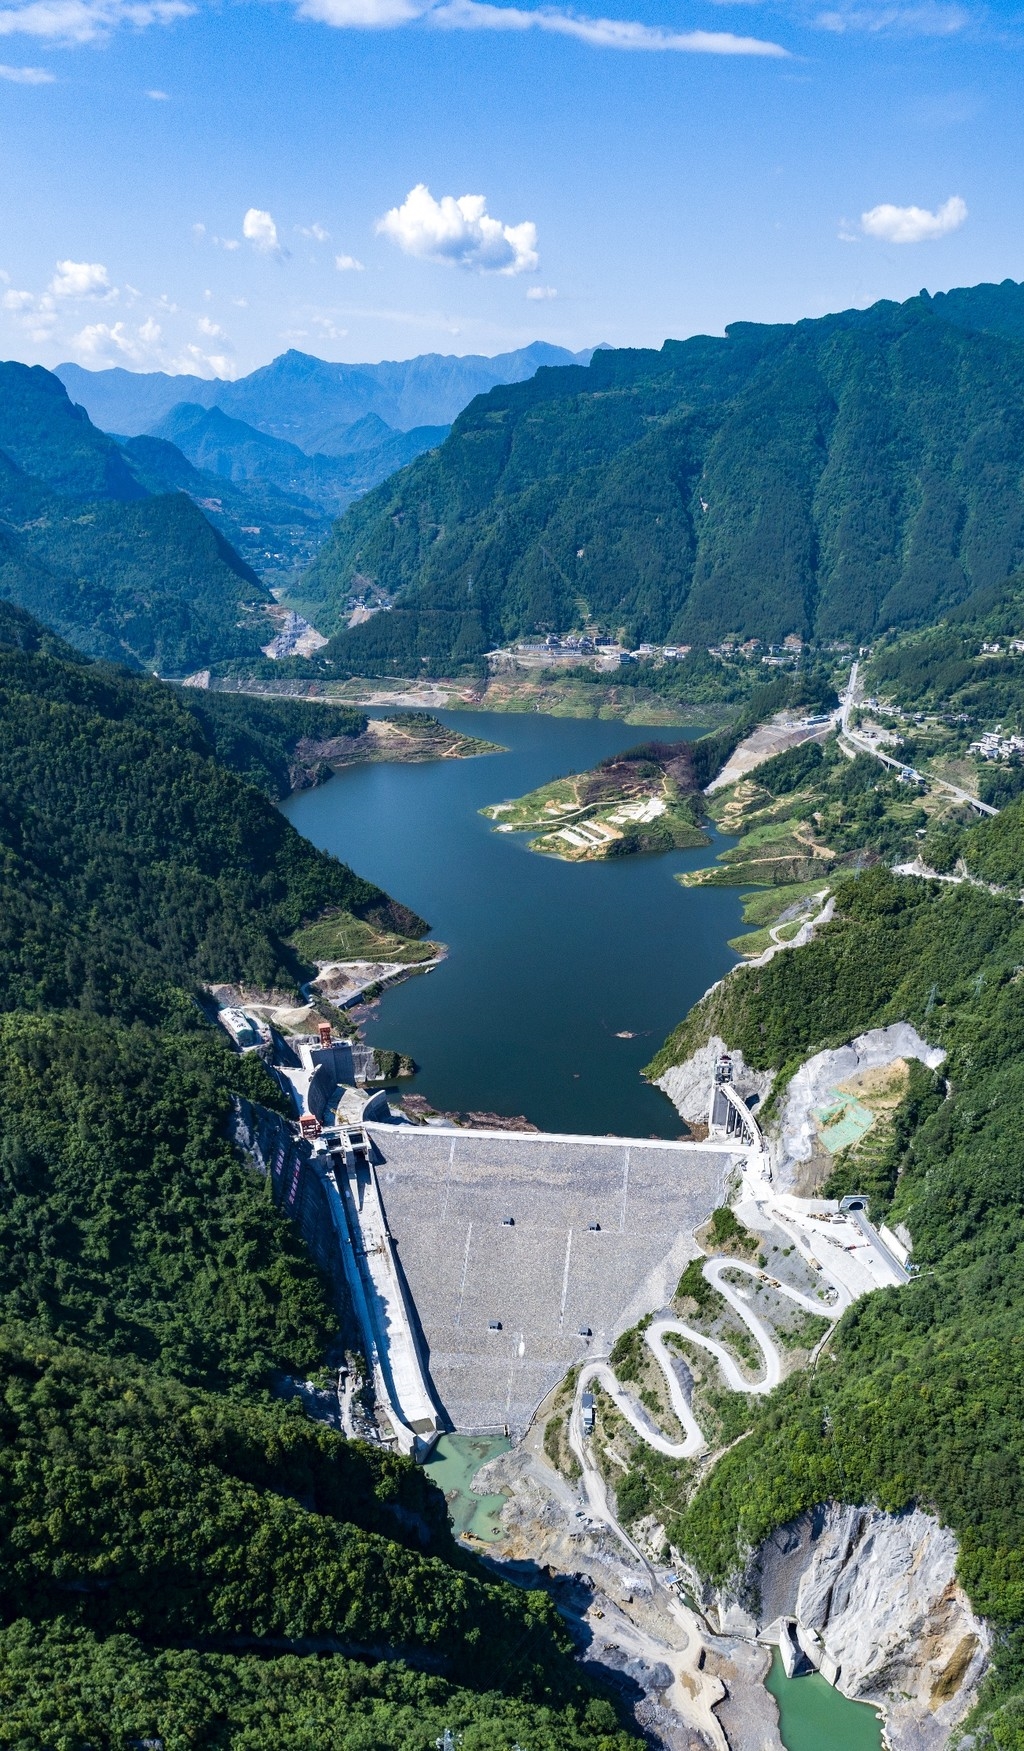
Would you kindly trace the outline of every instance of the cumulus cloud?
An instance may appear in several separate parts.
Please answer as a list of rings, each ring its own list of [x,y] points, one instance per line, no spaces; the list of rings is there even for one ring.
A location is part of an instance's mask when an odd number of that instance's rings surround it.
[[[553,300],[558,296],[556,288],[549,286],[534,286],[527,289],[526,298],[531,301]]]
[[[861,215],[861,226],[865,235],[894,244],[908,244],[940,238],[960,228],[968,218],[968,209],[963,199],[955,194],[934,211],[915,206],[902,207],[890,204],[880,204]]]
[[[418,184],[411,190],[402,205],[391,209],[377,223],[376,229],[406,253],[421,259],[506,275],[535,270],[539,266],[536,226],[530,220],[510,227],[487,213],[486,197],[481,195],[445,196],[437,202],[424,183]]]
[[[11,7],[0,7],[0,36],[25,35],[70,44],[88,43],[105,38],[123,24],[142,29],[155,24],[166,25],[192,14],[197,8],[188,0],[29,0],[28,4]]]
[[[307,227],[295,225],[295,232],[302,237],[322,243],[329,240],[330,234],[327,229],[317,222]]]
[[[283,252],[279,239],[277,227],[270,212],[252,207],[244,215],[242,230],[244,238],[249,241],[257,252],[281,256]],[[222,243],[222,247],[229,247],[228,243]]]
[[[440,28],[521,32],[536,30],[572,37],[596,47],[630,50],[786,57],[787,51],[777,43],[727,32],[691,31],[684,32],[627,20],[594,18],[551,5],[532,9],[493,4],[483,0],[386,0],[299,0],[298,15],[339,28],[391,28],[419,20]]]
[[[235,367],[228,351],[208,352],[193,342],[178,348],[166,339],[160,324],[150,315],[144,322],[134,328],[123,321],[88,324],[72,337],[69,344],[72,356],[80,363],[96,366],[120,363],[145,368],[158,368],[173,372],[188,372],[208,378],[233,376]]]
[[[352,271],[359,272],[365,271],[363,263],[353,256],[345,254],[340,254],[335,256],[335,266],[339,272],[348,272]]]
[[[165,102],[169,101],[169,94],[165,91],[158,89],[149,89],[145,91],[146,97],[157,102]]]
[[[162,336],[160,325],[151,317],[133,331],[122,320],[112,324],[98,323],[87,325],[73,337],[72,344],[78,358],[94,362],[106,362],[113,358],[125,360],[135,364],[152,364],[160,355],[159,346]]]
[[[298,9],[299,16],[339,28],[387,28],[406,23],[420,17],[429,9],[429,5],[413,0],[301,0]]]
[[[79,299],[104,294],[109,297],[116,294],[111,287],[106,267],[101,263],[79,262],[68,259],[57,262],[57,271],[50,283],[49,290],[54,297]]]
[[[54,83],[57,76],[47,69],[35,67],[14,67],[0,63],[0,79],[13,83],[34,86]]]
[[[197,322],[198,331],[205,337],[211,339],[224,339],[224,331],[220,326],[206,315],[201,315]]]

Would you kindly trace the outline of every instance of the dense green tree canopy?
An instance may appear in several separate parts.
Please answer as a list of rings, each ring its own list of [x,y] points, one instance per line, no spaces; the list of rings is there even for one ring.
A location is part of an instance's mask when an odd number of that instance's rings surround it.
[[[1024,437],[1024,344],[1020,332],[1019,286],[958,293],[956,306],[922,298],[785,326],[732,325],[724,339],[697,337],[652,351],[599,351],[589,366],[540,371],[529,382],[495,390],[471,403],[440,450],[417,461],[350,508],[303,582],[305,596],[320,603],[325,629],[338,629],[323,660],[375,672],[433,664],[440,645],[449,664],[536,629],[565,630],[590,618],[631,638],[701,641],[730,632],[776,641],[789,632],[858,641],[886,628],[921,625],[982,587],[1000,583],[1024,557],[1024,506],[1017,467]],[[345,602],[370,579],[394,598],[394,612],[345,632]]]
[[[453,1543],[443,1498],[416,1465],[308,1419],[287,1386],[320,1371],[327,1352],[360,1345],[343,1297],[319,1273],[294,1226],[275,1207],[269,1182],[229,1141],[239,1098],[288,1111],[277,1085],[255,1056],[239,1057],[204,1019],[189,989],[202,977],[289,978],[298,969],[286,933],[327,909],[348,908],[390,927],[422,928],[400,905],[300,839],[259,791],[218,760],[218,753],[271,791],[296,742],[313,730],[352,733],[353,714],[193,695],[82,658],[19,610],[0,603],[0,1742],[40,1751],[119,1751],[137,1737],[190,1746],[421,1748],[424,1721],[482,1751],[627,1751],[632,1741],[575,1667],[568,1636],[548,1595],[499,1582]]]
[[[16,611],[0,603],[0,1000],[32,1007],[73,1002],[135,1014],[159,986],[214,979],[295,985],[302,968],[287,939],[305,922],[334,908],[410,934],[422,933],[422,922],[298,835],[264,796],[213,758],[217,745],[250,771],[286,745],[286,727],[306,726],[306,716],[256,707],[248,730],[240,703],[215,704],[78,658],[30,629]]]

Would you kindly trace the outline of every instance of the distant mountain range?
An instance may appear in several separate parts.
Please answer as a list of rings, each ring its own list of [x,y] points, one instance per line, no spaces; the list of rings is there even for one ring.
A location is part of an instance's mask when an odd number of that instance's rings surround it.
[[[87,654],[179,674],[213,660],[257,656],[275,629],[267,617],[270,592],[189,495],[200,495],[216,477],[199,475],[173,447],[142,439],[138,455],[97,429],[51,372],[13,362],[0,364],[0,597],[30,611]]]
[[[418,427],[408,432],[397,432],[372,413],[347,428],[345,452],[309,454],[294,443],[271,436],[223,412],[221,408],[180,402],[152,429],[151,436],[173,443],[195,466],[238,484],[256,482],[267,484],[337,514],[359,494],[445,439],[449,426]]]
[[[154,491],[186,490],[263,578],[273,584],[291,585],[329,533],[332,520],[362,494],[444,439],[451,421],[474,396],[498,383],[522,381],[540,366],[587,362],[591,352],[576,354],[540,342],[497,357],[426,355],[405,361],[366,365],[333,364],[292,350],[237,382],[112,369],[96,372],[68,363],[55,372],[74,402],[104,431],[119,435],[133,473]],[[151,439],[175,446],[176,457],[156,450]],[[199,475],[190,475],[182,466],[187,461]]]
[[[396,431],[408,432],[417,427],[449,425],[474,397],[498,384],[525,381],[542,365],[585,364],[591,356],[536,341],[523,349],[493,357],[427,354],[409,360],[364,364],[331,363],[292,349],[245,377],[232,382],[161,373],[136,373],[117,368],[93,372],[68,362],[55,370],[74,401],[85,408],[96,425],[107,431],[133,436],[152,431],[181,402],[221,411],[269,435],[293,443],[308,453],[350,454],[352,427],[370,414]]]
[[[723,338],[697,337],[651,350],[598,350],[588,366],[540,371],[527,382],[492,389],[461,413],[445,441],[350,507],[300,585],[323,630],[336,634],[320,659],[353,673],[442,672],[518,635],[594,622],[630,640],[712,641],[728,633],[775,642],[788,633],[858,642],[884,629],[925,625],[978,588],[999,583],[1024,561],[1024,286],[1008,281],[785,325],[733,324]],[[369,589],[394,607],[348,631],[349,604]]]

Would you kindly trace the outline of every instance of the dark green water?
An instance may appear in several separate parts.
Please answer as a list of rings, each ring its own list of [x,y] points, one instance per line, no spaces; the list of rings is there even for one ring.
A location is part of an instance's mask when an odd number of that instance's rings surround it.
[[[736,961],[726,942],[741,929],[741,909],[735,889],[683,890],[672,875],[706,862],[704,850],[573,865],[530,853],[521,835],[495,833],[479,808],[519,795],[645,739],[682,740],[697,732],[547,717],[457,712],[437,714],[458,730],[506,745],[508,752],[474,759],[413,765],[371,765],[344,770],[318,789],[289,798],[284,811],[300,831],[419,912],[451,952],[444,966],[386,993],[366,1037],[411,1054],[422,1068],[414,1086],[440,1108],[523,1114],[544,1130],[675,1137],[683,1130],[672,1103],[640,1078],[639,1071],[696,999]]]
[[[788,1751],[880,1751],[882,1743],[880,1721],[876,1712],[865,1704],[851,1701],[816,1673],[790,1679],[786,1677],[779,1652],[775,1648],[766,1687],[775,1698],[780,1711],[780,1734]]]

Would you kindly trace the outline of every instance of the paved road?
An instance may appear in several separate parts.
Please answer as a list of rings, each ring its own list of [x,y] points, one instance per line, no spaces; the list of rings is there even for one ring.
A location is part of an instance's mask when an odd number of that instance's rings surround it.
[[[760,1379],[752,1382],[743,1374],[726,1347],[678,1319],[666,1317],[653,1321],[643,1336],[664,1374],[672,1409],[685,1432],[684,1441],[673,1441],[661,1433],[619,1383],[609,1363],[597,1360],[584,1367],[578,1379],[570,1429],[570,1443],[586,1469],[580,1419],[581,1394],[596,1382],[612,1399],[620,1413],[640,1437],[655,1450],[671,1458],[689,1458],[705,1450],[707,1443],[686,1397],[673,1364],[675,1359],[664,1342],[667,1333],[676,1333],[715,1356],[727,1386],[733,1391],[757,1395],[768,1394],[782,1379],[782,1358],[772,1333],[735,1287],[722,1278],[726,1270],[740,1270],[757,1281],[768,1282],[767,1272],[728,1256],[707,1261],[702,1269],[705,1279],[722,1295],[750,1331],[761,1352],[764,1372]],[[836,1321],[850,1297],[842,1295],[839,1303],[829,1306],[781,1283],[776,1288],[806,1311]],[[603,1518],[609,1514],[603,1484],[599,1499]]]
[[[842,732],[855,751],[870,754],[890,768],[903,771],[906,763],[884,753],[849,727],[850,713],[857,702],[856,691],[859,668],[859,662],[854,662],[847,688],[842,700],[840,718]],[[996,816],[1000,811],[995,807],[983,802],[976,796],[946,781],[924,774],[920,776],[929,787],[943,791],[962,803],[966,804],[988,816]]]

